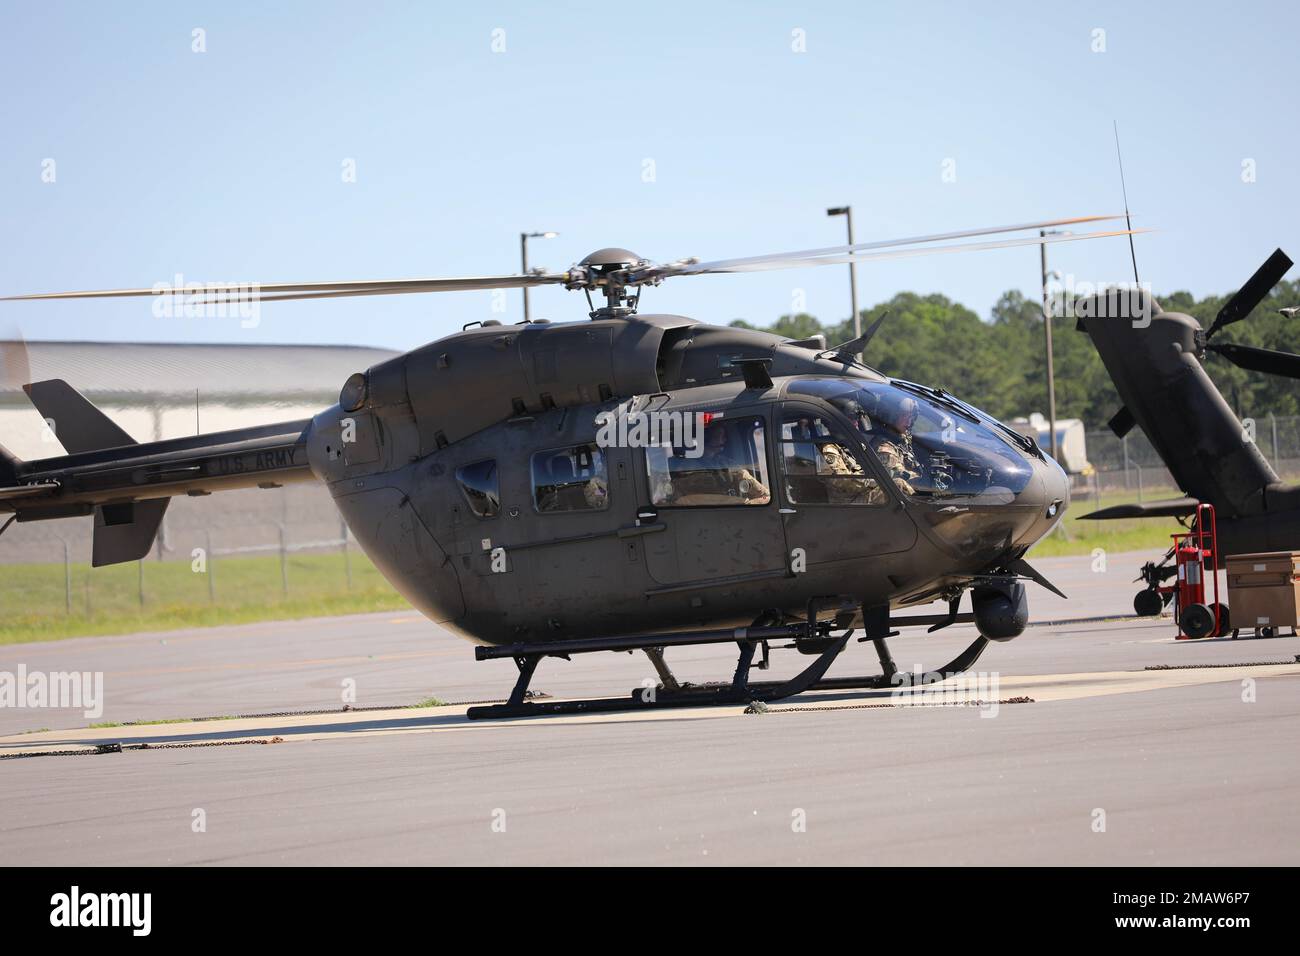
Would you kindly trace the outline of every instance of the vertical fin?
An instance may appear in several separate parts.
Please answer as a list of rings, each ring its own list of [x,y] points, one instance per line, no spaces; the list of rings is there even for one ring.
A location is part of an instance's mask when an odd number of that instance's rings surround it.
[[[97,567],[141,559],[150,551],[170,500],[166,498],[96,506],[94,513],[94,530],[92,548],[92,566]]]
[[[66,381],[54,379],[22,386],[44,419],[49,423],[56,437],[69,454],[74,454],[136,444],[135,440]]]

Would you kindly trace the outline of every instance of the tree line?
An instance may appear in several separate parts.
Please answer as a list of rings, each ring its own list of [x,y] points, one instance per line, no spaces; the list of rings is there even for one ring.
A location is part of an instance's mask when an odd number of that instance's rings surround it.
[[[1046,363],[1042,303],[1014,289],[1001,295],[986,321],[970,309],[939,294],[923,295],[905,291],[860,313],[863,330],[886,311],[890,314],[868,347],[863,361],[888,375],[942,387],[1002,420],[1047,411]],[[1076,330],[1073,317],[1053,317],[1053,348],[1057,417],[1082,419],[1088,429],[1101,428],[1120,407],[1119,397],[1088,335]],[[1212,354],[1203,361],[1207,371],[1239,416],[1300,416],[1300,381],[1245,371]],[[1278,313],[1279,308],[1300,305],[1300,280],[1281,282],[1245,321],[1231,325],[1215,339],[1285,351],[1300,351],[1300,312],[1291,318]],[[811,314],[786,314],[763,330],[796,340],[823,333],[831,346],[853,338],[852,320],[825,326]],[[1185,290],[1156,298],[1165,310],[1191,314],[1207,329],[1231,293],[1197,299]],[[732,326],[762,329],[737,318]]]

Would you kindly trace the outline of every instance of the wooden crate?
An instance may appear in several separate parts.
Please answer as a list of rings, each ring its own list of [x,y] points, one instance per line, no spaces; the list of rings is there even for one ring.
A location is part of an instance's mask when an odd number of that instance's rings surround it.
[[[1227,556],[1228,603],[1233,627],[1242,629],[1296,627],[1300,622],[1300,552],[1269,552]]]

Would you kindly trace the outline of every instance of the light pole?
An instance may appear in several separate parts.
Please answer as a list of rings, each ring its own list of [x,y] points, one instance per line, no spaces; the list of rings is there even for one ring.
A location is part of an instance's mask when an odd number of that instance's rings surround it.
[[[856,287],[856,264],[850,260],[849,267],[852,317],[855,340],[861,336],[861,322],[858,310]],[[846,217],[848,246],[854,246],[854,236],[851,206],[827,208],[827,215],[832,217],[842,215]]]
[[[1054,461],[1058,461],[1055,396],[1054,391],[1054,367],[1052,333],[1052,314],[1048,290],[1048,273],[1046,253],[1047,242],[1040,242],[1040,251],[1042,296],[1045,336],[1046,370],[1048,397],[1049,439],[1050,453]],[[1049,235],[1059,235],[1059,231],[1040,230],[1040,238],[1044,239]]]
[[[521,275],[528,275],[527,242],[529,238],[541,238],[550,239],[558,236],[557,232],[548,231],[542,232],[520,233],[521,265]],[[523,294],[524,318],[525,323],[529,321],[529,290],[526,285],[522,290]]]

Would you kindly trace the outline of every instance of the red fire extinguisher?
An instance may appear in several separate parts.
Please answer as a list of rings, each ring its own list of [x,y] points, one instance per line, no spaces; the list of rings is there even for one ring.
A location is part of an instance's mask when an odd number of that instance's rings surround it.
[[[1205,592],[1201,548],[1185,543],[1177,549],[1178,585],[1177,591],[1178,607],[1180,617],[1191,605],[1205,604]]]

